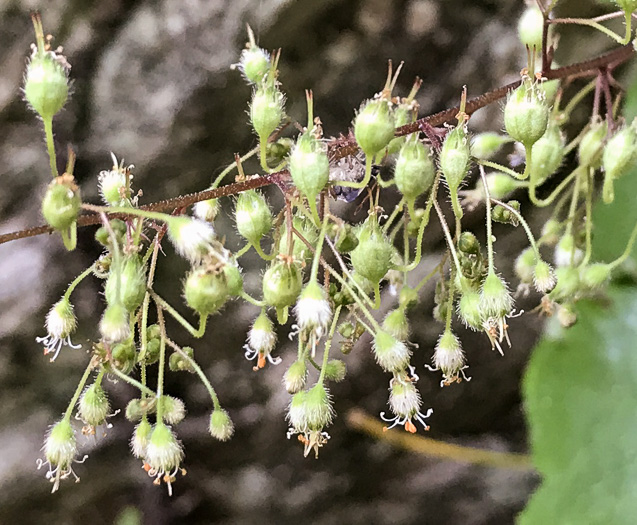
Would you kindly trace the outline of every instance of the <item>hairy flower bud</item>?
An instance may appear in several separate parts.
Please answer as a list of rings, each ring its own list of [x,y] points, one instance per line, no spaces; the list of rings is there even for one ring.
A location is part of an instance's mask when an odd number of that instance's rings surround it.
[[[443,175],[450,188],[457,189],[467,174],[470,166],[471,151],[466,126],[465,124],[459,124],[447,134],[439,155],[439,165]]]
[[[146,290],[145,268],[144,267],[140,255],[135,254],[125,257],[122,266],[121,274],[117,275],[116,270],[112,268],[105,285],[105,294],[107,302],[110,304],[117,302],[117,286],[119,283],[119,299],[126,309],[130,312],[134,312],[142,303]]]
[[[255,45],[248,44],[248,47],[242,51],[238,66],[245,79],[252,84],[258,84],[262,83],[270,68],[270,55],[263,49]]]
[[[580,273],[578,268],[570,266],[564,266],[556,268],[556,277],[557,283],[549,295],[550,298],[556,301],[572,301],[579,295],[581,287],[580,278]]]
[[[362,105],[354,121],[354,132],[357,143],[366,156],[370,158],[384,149],[394,137],[394,130],[396,126],[394,114],[389,101],[383,98],[368,101]]]
[[[105,204],[115,206],[119,205],[126,196],[127,183],[130,181],[130,176],[127,169],[121,168],[117,165],[115,157],[114,158],[115,164],[111,170],[107,170],[101,171],[98,177],[98,185],[100,194]]]
[[[480,330],[482,327],[482,318],[480,308],[480,294],[475,290],[469,287],[461,291],[461,295],[457,307],[458,314],[464,325],[474,330]]]
[[[226,279],[229,295],[235,297],[239,296],[243,291],[243,278],[240,267],[237,265],[236,261],[233,260],[223,266],[223,272]]]
[[[123,341],[130,336],[129,314],[123,304],[119,303],[111,303],[106,308],[100,321],[99,328],[103,340],[109,343],[118,343]]]
[[[133,368],[136,362],[136,358],[137,356],[135,347],[132,341],[125,341],[125,342],[114,344],[111,350],[111,357],[110,361],[112,366],[113,366],[123,373],[129,373]]]
[[[150,468],[149,473],[158,479],[166,481],[169,489],[169,495],[172,494],[171,482],[174,475],[177,471],[184,457],[184,453],[181,444],[177,439],[171,429],[163,423],[157,422],[154,427],[147,445],[145,455],[145,460]]]
[[[327,300],[326,294],[323,288],[315,281],[311,281],[305,286],[294,309],[297,319],[300,331],[314,331],[319,338],[326,332],[332,316],[331,306]]]
[[[379,330],[374,337],[373,349],[375,358],[378,364],[387,372],[397,372],[406,369],[409,364],[411,353],[405,344],[389,333],[383,330]]]
[[[304,403],[306,412],[305,417],[308,429],[313,430],[320,430],[329,425],[332,421],[334,413],[332,407],[330,394],[326,387],[321,383],[317,383],[306,392]]]
[[[382,325],[383,329],[398,340],[406,340],[409,335],[409,324],[404,309],[399,308],[389,312],[385,317]]]
[[[637,159],[637,133],[634,122],[633,125],[625,127],[616,133],[609,139],[604,148],[602,156],[602,166],[605,172],[605,175],[611,179],[617,179],[623,176],[634,166]]]
[[[110,413],[110,404],[105,392],[100,383],[95,382],[84,390],[80,398],[78,405],[78,416],[88,425],[95,427],[105,423],[107,417]]]
[[[81,205],[81,199],[79,189],[75,183],[72,175],[64,174],[51,182],[48,187],[42,202],[42,214],[47,223],[53,228],[59,231],[68,229],[77,219]]]
[[[459,375],[465,365],[465,358],[460,341],[456,335],[450,330],[445,330],[438,340],[433,357],[434,368],[440,370],[443,375],[443,383],[448,384],[455,382],[459,382]]]
[[[583,267],[580,271],[580,278],[583,285],[590,290],[595,291],[607,284],[611,276],[611,268],[609,265],[602,263],[595,263]]]
[[[65,418],[61,420],[51,427],[44,444],[44,451],[46,459],[50,465],[58,467],[63,471],[69,469],[74,459],[77,452],[75,433],[69,420]]]
[[[215,239],[215,235],[213,227],[209,223],[199,220],[181,216],[181,217],[172,216],[167,219],[168,229],[168,235],[178,253],[183,257],[196,264],[206,255],[211,252],[211,245]]]
[[[555,274],[551,266],[543,260],[539,260],[535,265],[534,270],[533,280],[536,290],[541,293],[548,293],[556,286],[556,279]]]
[[[187,304],[194,310],[201,315],[209,315],[219,310],[225,303],[229,294],[227,281],[224,272],[210,272],[203,268],[199,268],[191,271],[188,275],[184,283],[184,296]]]
[[[211,436],[221,441],[226,441],[230,439],[234,433],[234,425],[227,412],[227,411],[221,408],[215,408],[211,414],[209,426],[209,431]]]
[[[58,302],[54,304],[47,314],[45,324],[47,335],[43,337],[36,337],[36,342],[44,344],[45,350],[45,354],[53,353],[52,362],[56,359],[60,351],[63,346],[68,346],[72,348],[80,348],[82,345],[74,345],[71,341],[70,336],[74,333],[77,326],[77,320],[75,315],[73,306],[64,295]]]
[[[63,107],[68,97],[69,90],[68,71],[70,67],[64,56],[53,51],[45,51],[36,47],[27,68],[25,77],[24,94],[26,100],[30,106],[45,122],[51,120]]]
[[[387,273],[391,266],[391,262],[393,253],[393,248],[391,244],[387,239],[380,228],[375,217],[369,217],[366,222],[362,225],[358,231],[359,244],[350,254],[352,266],[356,272],[373,283],[378,283]]]
[[[347,369],[346,370],[346,365],[342,360],[336,359],[330,359],[326,365],[325,372],[325,378],[329,381],[340,382],[345,378]]]
[[[509,95],[504,111],[504,121],[507,133],[517,141],[521,142],[526,147],[530,147],[543,136],[547,129],[549,114],[549,109],[543,97],[536,84],[526,77],[520,86]]]
[[[542,137],[532,145],[532,151],[531,176],[536,185],[540,185],[545,182],[547,178],[558,170],[563,161],[565,153],[565,147],[564,138],[556,122],[551,121],[548,126],[546,131]]]
[[[307,378],[307,368],[304,360],[296,360],[286,371],[283,378],[283,382],[287,392],[291,394],[295,394],[301,391],[305,386]]]
[[[132,453],[136,458],[143,459],[145,458],[148,445],[150,441],[150,437],[152,433],[152,427],[146,418],[147,417],[143,417],[140,422],[135,428],[130,444]]]
[[[292,263],[290,264],[284,261],[280,261],[273,264],[265,273],[263,279],[263,297],[266,304],[279,308],[283,308],[294,304],[301,291],[302,285],[302,273],[297,264]]]
[[[513,300],[505,282],[493,272],[489,272],[482,285],[480,296],[480,307],[481,313],[484,319],[493,318],[497,319],[502,318],[510,314],[513,306]]]
[[[273,82],[258,86],[253,93],[252,100],[250,107],[250,120],[253,128],[261,142],[267,141],[268,137],[278,128],[285,114],[284,107],[285,98]]]
[[[581,140],[578,147],[578,155],[581,166],[586,167],[598,168],[600,166],[604,144],[608,130],[608,124],[606,120],[601,120],[598,116],[591,121],[590,128],[584,135]]]
[[[272,226],[272,215],[269,207],[263,195],[255,190],[250,190],[240,194],[237,199],[236,205],[235,216],[238,233],[248,241],[253,244],[258,244],[261,238],[269,232]]]
[[[329,180],[329,162],[327,152],[324,144],[317,140],[309,130],[299,137],[297,144],[289,158],[289,166],[290,174],[295,185],[303,196],[305,196],[312,204],[327,184]]]
[[[536,262],[536,256],[535,251],[530,247],[528,247],[520,253],[516,259],[514,265],[514,271],[521,283],[528,284],[532,284],[534,277],[534,273]]]
[[[414,136],[406,141],[400,150],[395,166],[394,173],[394,178],[397,188],[405,197],[409,201],[413,201],[430,188],[433,183],[435,172],[435,167],[427,148]]]
[[[184,402],[180,399],[169,395],[163,395],[159,401],[161,403],[163,410],[163,421],[169,425],[173,425],[177,424],[183,420],[186,414],[186,410]]]

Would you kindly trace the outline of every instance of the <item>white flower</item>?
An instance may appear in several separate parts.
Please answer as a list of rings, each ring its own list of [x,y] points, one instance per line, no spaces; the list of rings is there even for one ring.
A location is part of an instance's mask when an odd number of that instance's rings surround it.
[[[169,496],[172,496],[172,482],[174,482],[179,471],[185,476],[185,470],[180,467],[181,462],[185,456],[181,444],[169,427],[162,423],[157,423],[152,432],[146,448],[144,468],[151,477],[155,477],[154,484],[159,485],[163,481],[167,484]]]
[[[445,330],[439,339],[435,349],[433,359],[434,367],[425,365],[430,371],[442,371],[443,377],[440,387],[461,381],[460,374],[467,381],[471,380],[464,374],[464,369],[466,369],[464,353],[462,349],[460,341],[456,335],[449,330]]]
[[[248,333],[248,342],[244,346],[246,359],[251,360],[257,359],[257,365],[253,368],[255,371],[265,367],[266,359],[273,365],[278,365],[282,361],[280,357],[272,357],[271,353],[275,346],[276,342],[276,334],[272,322],[263,310],[256,319]]]
[[[392,372],[396,372],[404,370],[408,367],[411,353],[406,344],[400,341],[386,331],[380,330],[375,336],[373,344],[374,355],[377,362],[385,371]]]
[[[54,361],[57,357],[62,347],[65,346],[75,349],[81,348],[81,345],[74,345],[70,337],[75,330],[77,325],[77,321],[73,311],[73,306],[67,298],[63,297],[51,309],[46,316],[45,327],[47,331],[47,335],[43,337],[37,337],[35,342],[43,343],[45,347],[44,354],[54,353],[50,361]]]
[[[410,379],[400,376],[396,376],[390,382],[390,389],[389,406],[395,417],[386,417],[385,412],[381,412],[380,416],[383,421],[391,423],[391,425],[383,428],[384,432],[398,425],[404,426],[405,430],[411,433],[415,433],[417,429],[411,419],[414,419],[422,424],[425,430],[429,430],[429,427],[424,420],[433,413],[433,409],[428,409],[427,413],[423,414],[420,410],[421,406],[421,400],[420,395],[414,384]]]

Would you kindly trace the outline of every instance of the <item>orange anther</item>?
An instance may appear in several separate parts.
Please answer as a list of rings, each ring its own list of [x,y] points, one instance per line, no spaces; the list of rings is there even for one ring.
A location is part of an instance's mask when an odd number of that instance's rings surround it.
[[[417,428],[416,427],[411,421],[412,420],[407,420],[404,426],[405,430],[411,433],[415,433],[417,432]]]
[[[265,367],[266,361],[266,357],[263,353],[259,353],[258,358],[257,365],[257,369],[261,369]]]

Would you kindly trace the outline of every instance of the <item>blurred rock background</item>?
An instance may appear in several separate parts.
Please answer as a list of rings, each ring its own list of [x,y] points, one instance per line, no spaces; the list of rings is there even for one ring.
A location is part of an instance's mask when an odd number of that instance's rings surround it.
[[[21,100],[19,89],[32,35],[28,10],[41,9],[45,27],[64,47],[72,68],[74,95],[54,123],[61,165],[68,143],[78,152],[76,172],[85,200],[96,200],[96,175],[111,165],[109,151],[135,165],[135,187],[144,189],[143,203],[205,188],[234,155],[256,145],[245,116],[250,90],[231,67],[246,40],[245,23],[251,24],[263,48],[283,48],[280,78],[288,98],[287,111],[295,119],[305,121],[304,88],[314,89],[315,108],[328,135],[346,130],[360,102],[383,87],[387,59],[405,60],[398,91],[405,96],[417,74],[425,81],[418,98],[423,115],[456,104],[463,84],[472,96],[515,79],[526,60],[514,28],[524,3],[518,0],[305,0],[194,0],[12,1],[0,1],[0,213],[2,233],[40,224],[39,204],[50,175],[39,122]],[[173,498],[154,485],[127,450],[132,426],[119,414],[106,438],[79,440],[91,457],[76,469],[83,481],[77,486],[67,481],[55,495],[35,465],[45,430],[65,408],[88,357],[84,351],[66,351],[51,365],[33,338],[43,334],[44,315],[74,276],[101,253],[89,227],[80,232],[78,252],[66,254],[58,238],[43,236],[0,245],[0,523],[245,524],[258,523],[456,523],[481,525],[511,523],[539,480],[533,473],[491,469],[426,458],[392,448],[347,427],[345,413],[356,406],[376,415],[386,407],[388,377],[374,364],[366,337],[347,358],[349,376],[332,390],[339,416],[330,430],[332,438],[318,460],[303,458],[300,444],[285,439],[287,395],[279,382],[295,350],[280,330],[282,365],[254,374],[242,351],[247,326],[257,313],[254,307],[234,303],[212,319],[206,336],[192,346],[237,426],[234,440],[221,445],[206,434],[210,407],[206,392],[193,376],[169,375],[168,392],[185,399],[190,415],[176,430],[185,444],[187,477],[178,479]],[[519,394],[520,375],[542,324],[532,313],[511,321],[513,346],[504,358],[491,351],[485,337],[461,331],[473,381],[440,390],[438,376],[424,371],[441,328],[432,320],[432,288],[427,288],[412,315],[420,389],[426,405],[434,407],[429,437],[495,450],[526,451],[524,419]],[[100,282],[88,279],[73,295],[80,324],[76,343],[94,339],[101,310]],[[157,289],[180,308],[180,280],[187,266],[167,248],[158,270]],[[497,227],[499,267],[505,272],[525,244],[523,233]],[[588,45],[573,49],[577,34],[567,32],[557,58],[564,64],[588,56],[609,43],[586,32]],[[472,117],[472,130],[501,129],[500,105],[495,104]],[[434,265],[444,245],[433,218],[422,276]],[[236,248],[230,203],[227,199],[217,227]],[[107,384],[114,405],[123,408],[133,393],[126,384]],[[260,264],[246,257],[247,288],[258,287]],[[481,235],[482,211],[465,218]],[[281,203],[276,189],[267,190],[273,204]],[[185,345],[188,341],[173,326],[173,338]],[[538,302],[535,296],[518,305],[530,309]],[[578,15],[591,14],[577,4]]]

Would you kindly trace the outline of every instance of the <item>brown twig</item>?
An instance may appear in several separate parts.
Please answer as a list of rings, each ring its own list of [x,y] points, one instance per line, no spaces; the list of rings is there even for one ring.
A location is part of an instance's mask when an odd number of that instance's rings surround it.
[[[218,188],[160,201],[141,207],[141,209],[152,211],[171,211],[177,208],[183,208],[200,201],[238,194],[247,190],[274,184],[284,188],[289,181],[289,175],[286,170],[269,175],[255,177]],[[630,58],[636,52],[631,43],[592,59],[556,69],[541,72],[545,79],[561,79],[574,75],[597,74],[600,68],[612,69]],[[395,136],[403,136],[422,130],[424,125],[437,126],[453,121],[460,108],[457,106],[422,118],[410,124],[397,128],[395,132]],[[508,92],[518,87],[521,81],[516,81],[469,100],[466,104],[465,112],[469,115],[490,104],[505,97]],[[331,159],[337,159],[358,152],[354,136],[350,133],[346,136],[341,136],[328,145]],[[54,232],[51,228],[45,225],[0,235],[0,244],[16,240]],[[79,227],[98,224],[100,220],[97,214],[86,214],[79,217],[77,223]],[[116,215],[126,217],[125,213]]]

